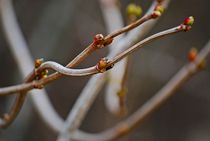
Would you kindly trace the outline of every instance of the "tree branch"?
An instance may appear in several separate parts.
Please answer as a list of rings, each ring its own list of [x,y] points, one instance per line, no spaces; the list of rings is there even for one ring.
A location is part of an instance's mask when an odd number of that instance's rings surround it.
[[[111,43],[114,38],[119,35],[130,30],[152,18],[146,17],[145,18],[139,19],[138,22],[131,23],[131,24],[115,32],[108,35],[104,38],[100,35],[96,35],[93,42],[82,52],[73,59],[66,67],[74,67],[84,60],[87,57],[93,52],[97,49],[106,46]],[[15,119],[21,108],[24,102],[26,96],[26,92],[21,92],[17,97],[15,101],[15,103],[11,109],[10,113],[4,115],[4,116],[2,119],[2,125],[0,125],[0,127],[6,127]],[[57,79],[63,75],[59,73],[54,73],[48,77],[41,79],[42,83],[39,85],[36,86],[42,86],[52,81]],[[27,83],[31,81],[36,78],[32,75],[26,80]],[[5,1],[0,1],[3,2]]]
[[[160,32],[155,34],[147,38],[146,38],[133,46],[124,51],[112,59],[110,60],[104,59],[102,58],[97,65],[89,68],[83,69],[73,69],[67,68],[55,62],[49,61],[45,63],[42,64],[36,71],[32,71],[26,80],[30,80],[29,83],[12,86],[0,89],[0,95],[6,95],[7,93],[12,94],[12,93],[26,91],[26,89],[29,90],[34,87],[31,86],[39,86],[44,85],[50,82],[57,77],[63,75],[78,76],[82,76],[89,75],[101,72],[103,72],[110,69],[113,65],[143,46],[148,43],[156,39],[172,34],[185,30],[186,29],[181,27],[183,26],[181,25],[176,27]],[[36,77],[36,73],[34,72],[40,73],[46,69],[52,69],[58,71],[58,72],[53,74],[46,78],[41,79],[36,81],[30,82],[31,81]],[[74,59],[71,64],[66,66],[73,66],[83,60],[78,59]],[[86,57],[86,53],[83,52],[78,55],[79,56],[84,59],[84,57],[85,55]],[[24,88],[20,89],[21,85]],[[83,57],[83,53],[84,53],[84,56]],[[14,89],[17,88],[17,90]]]
[[[116,125],[112,128],[97,134],[92,134],[84,133],[79,131],[75,132],[74,137],[73,135],[74,140],[87,141],[112,141],[121,137],[127,134],[136,127],[142,124],[146,118],[156,110],[175,93],[175,91],[181,87],[188,80],[195,74],[201,70],[200,66],[203,61],[210,55],[210,40],[206,45],[200,52],[196,58],[195,61],[189,63],[184,66],[163,88],[148,101],[134,113],[125,120],[124,120]]]
[[[114,65],[114,63],[116,63],[134,51],[138,48],[142,47],[144,44],[148,43],[153,40],[157,38],[163,37],[163,36],[175,33],[181,31],[186,31],[184,30],[188,29],[188,25],[182,24],[180,26],[164,31],[153,35],[143,40],[132,47],[126,50],[122,53],[117,56],[110,61],[109,62],[106,60],[99,61],[97,68],[100,71],[98,72],[103,72],[105,71]],[[9,125],[15,118],[19,112],[24,102],[26,95],[27,91],[22,90],[22,92],[17,96],[16,101],[10,113],[5,115],[2,120],[5,121],[0,127],[5,127]],[[66,66],[68,67],[73,67],[75,66],[88,56],[87,54],[91,53],[92,49],[90,45],[90,48],[89,48],[85,50],[81,53],[71,62]],[[51,75],[51,79],[50,76],[37,81],[38,83],[34,85],[38,86],[42,86],[48,82],[52,81],[55,78],[62,76],[62,74],[58,73],[56,73]],[[36,75],[35,74],[33,71],[26,80],[25,82],[27,83],[32,81],[34,80]]]

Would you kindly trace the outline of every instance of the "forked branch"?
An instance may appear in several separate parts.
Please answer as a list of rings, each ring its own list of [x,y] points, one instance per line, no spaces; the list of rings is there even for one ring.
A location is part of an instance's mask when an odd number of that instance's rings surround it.
[[[98,64],[95,66],[89,68],[83,69],[71,69],[63,66],[55,62],[51,62],[51,61],[44,63],[34,72],[34,71],[30,74],[28,79],[30,79],[30,77],[35,77],[37,73],[41,73],[42,71],[46,69],[50,69],[54,70],[58,72],[57,74],[50,75],[49,77],[38,80],[24,84],[3,88],[0,89],[0,95],[5,95],[14,93],[33,89],[36,86],[42,86],[52,81],[54,78],[55,77],[51,78],[53,75],[60,75],[81,76],[89,75],[94,74],[101,72],[104,72],[112,67],[113,65],[121,60],[138,49],[142,47],[146,44],[156,39],[163,37],[167,35],[173,34],[181,31],[185,31],[188,30],[189,26],[184,25],[186,24],[181,24],[181,25],[174,28],[169,29],[155,34],[147,38],[146,38],[133,46],[129,48],[113,58],[113,59],[108,60],[104,59],[100,60]]]

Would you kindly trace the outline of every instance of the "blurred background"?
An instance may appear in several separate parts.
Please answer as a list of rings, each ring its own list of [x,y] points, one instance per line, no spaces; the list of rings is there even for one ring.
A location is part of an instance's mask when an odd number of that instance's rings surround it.
[[[209,16],[210,0],[175,0],[170,3],[168,10],[167,10],[153,29],[147,36],[157,32],[180,24],[184,18],[193,15],[196,20],[192,30],[186,33],[181,33],[154,41],[132,55],[132,64],[129,70],[127,103],[128,107],[128,115],[132,113],[143,104],[168,82],[173,75],[187,62],[187,53],[192,46],[200,49],[208,42],[210,35],[210,18]],[[82,0],[13,0],[16,14],[23,33],[29,45],[31,53],[34,58],[41,58],[56,61],[62,64],[66,64],[80,52],[90,43],[95,34],[100,33],[107,34],[99,3],[97,0],[86,1]],[[142,126],[138,128],[128,135],[118,140],[121,141],[178,141],[210,141],[210,64],[206,69],[190,79],[182,88],[178,90],[174,96],[170,99],[147,119]],[[52,141],[56,140],[57,134],[50,129],[41,119],[34,108],[29,99],[28,99],[18,117],[13,124],[6,129],[0,131],[0,140],[3,141]],[[65,77],[46,86],[50,99],[58,113],[64,118],[66,118],[82,89],[90,77]],[[102,89],[81,126],[82,130],[93,133],[101,131],[112,126],[124,118],[116,118],[107,111],[104,104],[104,89]],[[17,84],[23,81],[16,63],[8,46],[8,43],[3,32],[2,24],[0,21],[0,87]],[[120,0],[121,3],[120,8],[126,20],[126,15],[125,10],[127,5],[132,2],[141,5],[145,12],[152,0]],[[94,65],[98,59],[107,55],[107,48],[96,52],[81,64],[78,68]],[[1,114],[7,111],[14,96],[0,97],[0,110]]]

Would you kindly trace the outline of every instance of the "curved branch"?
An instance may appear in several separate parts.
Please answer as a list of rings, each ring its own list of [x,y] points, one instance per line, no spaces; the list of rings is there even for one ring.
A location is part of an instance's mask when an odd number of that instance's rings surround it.
[[[105,69],[105,70],[111,66],[113,66],[114,63],[116,63],[140,47],[145,44],[148,43],[153,40],[161,37],[181,31],[186,30],[183,26],[184,25],[180,25],[180,26],[164,31],[153,35],[149,37],[138,43],[132,47],[128,49],[114,58],[113,59],[113,60],[108,62],[107,64],[103,65],[103,68],[101,69]],[[5,121],[0,127],[5,127],[9,125],[16,117],[20,110],[24,102],[26,95],[27,91],[22,91],[17,97],[12,109],[8,115],[7,113],[5,117],[4,115],[3,119],[1,119]],[[68,68],[68,66],[72,67],[75,66],[83,60],[87,55],[88,54],[83,54],[83,52],[77,56],[74,60],[67,65]],[[36,87],[37,86],[42,86],[47,83],[51,81],[53,81],[52,80],[50,76],[49,77],[41,79],[42,80],[37,81]],[[27,78],[26,83],[33,81],[35,79],[35,75],[32,75],[35,73],[31,72],[33,73]],[[62,74],[58,73],[56,73],[52,75],[51,76],[55,76],[52,78],[56,78],[62,76]],[[100,70],[99,71],[100,73]]]
[[[61,74],[69,76],[86,76],[95,74],[99,72],[99,69],[98,71],[97,66],[95,66],[83,69],[73,69],[67,68],[63,66],[62,65],[52,61],[48,61],[44,63],[35,71],[38,73],[39,73],[46,69],[50,69],[55,71]]]
[[[94,134],[90,134],[79,131],[77,131],[73,134],[73,138],[74,140],[91,141],[112,141],[121,137],[127,134],[136,127],[142,124],[146,118],[156,110],[175,93],[175,91],[181,87],[188,80],[195,74],[201,70],[200,65],[210,54],[210,40],[206,45],[200,52],[196,58],[196,60],[192,62],[185,65],[162,89],[158,92],[148,101],[134,113],[126,119],[122,121],[110,129],[107,130],[100,133]]]
[[[5,88],[1,88],[0,91],[0,95],[6,95],[6,93],[10,93],[25,91],[26,88],[28,90],[30,90],[31,86],[39,86],[44,85],[52,81],[52,80],[51,76],[53,76],[57,77],[62,75],[79,76],[83,76],[97,73],[101,72],[99,68],[98,67],[99,63],[95,66],[85,69],[73,69],[67,68],[57,63],[50,61],[49,62],[43,63],[37,71],[39,73],[45,69],[52,69],[57,71],[59,71],[53,74],[46,78],[41,79],[39,80],[24,84],[21,84],[25,89],[17,89],[20,91],[15,91],[14,88],[19,88],[20,86],[21,85],[16,85],[16,87],[13,86]],[[167,35],[173,34],[185,30],[182,28],[182,25],[179,26],[163,31],[150,36],[151,37],[146,38],[133,46],[124,51],[112,59],[108,60],[105,60],[104,64],[105,63],[102,69],[110,68],[112,66],[124,58],[128,55],[132,53],[138,49],[142,47],[146,44],[156,39],[163,37]],[[31,72],[31,73],[27,79],[28,81],[28,78],[31,82],[35,76],[35,72]],[[73,64],[72,66],[77,63],[78,60],[75,62],[70,63]]]
[[[99,74],[101,75],[97,75],[93,76],[85,86],[82,92],[78,98],[78,99],[72,109],[69,113],[65,122],[63,129],[58,136],[57,140],[63,140],[65,141],[70,140],[71,136],[68,136],[69,132],[68,129],[76,125],[72,124],[76,120],[81,123],[91,104],[94,100],[101,88],[105,81],[106,77],[106,75]],[[122,16],[118,6],[116,4],[116,0],[99,0],[103,16],[107,30],[108,34],[115,30],[122,28],[124,24]],[[122,37],[123,36],[119,36],[116,41],[109,45],[109,52],[112,52],[115,48],[115,46]],[[79,110],[82,109],[84,110]]]
[[[167,35],[168,35],[183,31],[182,25],[181,25],[179,26],[178,26],[174,28],[166,30],[167,31],[160,32],[149,37],[145,39],[133,46],[121,53],[117,56],[115,57],[110,61],[109,62],[106,67],[107,67],[111,66],[119,61],[137,49],[141,48],[144,45],[155,39],[163,37]],[[80,124],[81,119],[82,117],[81,115],[85,113],[79,114],[76,113],[80,113],[81,109],[82,111],[83,109],[84,108],[77,105],[78,106],[77,108],[77,112],[74,111],[74,118],[71,118],[67,119],[69,124],[70,123],[71,123],[69,127],[69,128],[65,129],[67,130],[67,129],[71,132],[75,131],[78,127]],[[64,134],[67,136],[68,136],[68,133]]]
[[[106,79],[105,75],[98,75],[91,77],[91,78],[83,89],[77,101],[72,110],[73,111],[69,113],[67,118],[64,130],[67,132],[62,134],[66,134],[67,138],[68,138],[69,135],[68,130],[73,130],[77,129],[80,125],[86,114],[88,110],[92,104],[97,95],[97,94],[102,87]],[[144,24],[131,32],[124,38],[123,38],[116,43],[115,50],[109,53],[108,57],[112,57],[116,56],[116,54],[120,53],[120,52],[129,47],[136,42],[137,42],[137,39],[142,37],[146,33],[153,27],[157,20],[151,20],[146,23],[148,24]],[[153,2],[153,3],[146,15],[147,15],[153,11],[155,6],[156,6],[156,2]],[[170,1],[170,0],[164,0],[162,4],[165,7],[165,9]]]

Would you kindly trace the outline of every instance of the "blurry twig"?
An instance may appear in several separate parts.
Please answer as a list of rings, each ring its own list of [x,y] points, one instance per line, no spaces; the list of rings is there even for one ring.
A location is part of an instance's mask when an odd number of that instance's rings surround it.
[[[32,58],[29,52],[27,43],[26,42],[21,31],[16,18],[13,6],[11,0],[1,0],[0,8],[3,25],[6,37],[10,46],[9,46],[15,58],[15,61],[17,61],[18,66],[23,77],[25,77],[34,67],[34,63]],[[61,117],[56,112],[48,98],[46,90],[43,89],[38,91],[32,91],[33,95],[29,95],[36,109],[40,115],[47,125],[49,125],[53,130],[58,131],[62,128],[63,124],[63,121]]]
[[[120,62],[111,70],[108,73],[108,81],[106,91],[105,99],[105,103],[107,108],[110,112],[118,115],[119,114],[121,110],[120,111],[119,99],[117,93],[121,91],[121,85],[124,73],[125,73],[127,58],[125,58]],[[110,53],[111,58],[113,56],[114,56],[120,52],[127,47],[132,45],[135,43],[148,33],[152,28],[157,21],[158,20],[154,20],[152,21],[148,21],[147,24],[143,24],[143,25],[138,27],[132,31],[127,34],[124,38],[119,39],[117,43],[115,48],[111,48],[112,50]],[[152,4],[146,13],[146,15],[152,12],[157,5],[158,4],[156,0],[154,0]],[[160,4],[165,8],[163,9],[167,8],[168,4],[169,4],[170,0],[165,0]]]

